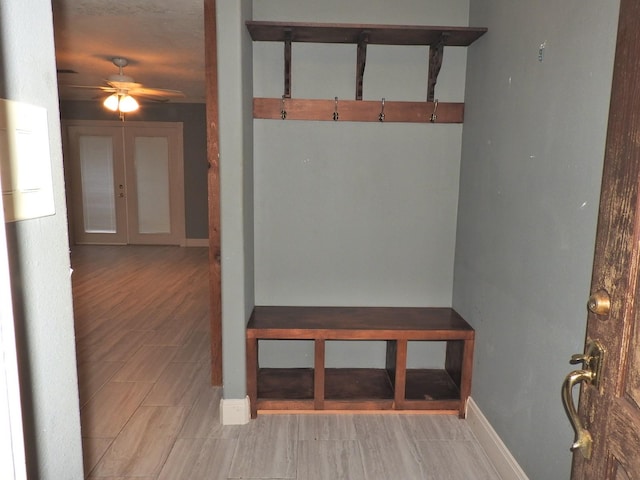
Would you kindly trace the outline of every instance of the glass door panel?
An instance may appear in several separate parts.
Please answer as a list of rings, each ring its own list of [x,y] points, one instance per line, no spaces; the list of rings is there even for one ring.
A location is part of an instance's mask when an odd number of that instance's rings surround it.
[[[71,167],[71,185],[72,195],[70,205],[71,214],[69,218],[73,228],[75,243],[127,244],[127,229],[126,198],[123,149],[122,144],[122,129],[118,127],[69,126],[68,131],[68,149]]]
[[[117,232],[116,215],[113,168],[113,146],[111,137],[91,136],[79,136],[80,168],[83,212],[83,232],[88,233],[110,233],[114,234]]]
[[[180,244],[184,239],[184,176],[182,150],[182,125],[158,122],[153,124],[141,125],[130,125],[125,128],[125,145],[128,188],[128,218],[129,242],[135,244]]]
[[[135,166],[137,209],[137,231],[141,234],[155,234],[160,233],[171,234],[170,204],[168,139],[164,137],[138,137],[134,139],[135,148]]]

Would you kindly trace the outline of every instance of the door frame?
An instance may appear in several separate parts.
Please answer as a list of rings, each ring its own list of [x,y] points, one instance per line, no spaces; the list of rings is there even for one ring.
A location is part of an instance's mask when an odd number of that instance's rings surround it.
[[[0,356],[0,398],[0,455],[0,477],[10,479],[27,479],[27,468],[23,419],[23,409],[21,400],[19,367],[15,325],[17,320],[14,316],[11,283],[11,273],[9,267],[9,254],[7,244],[6,232],[4,228],[0,234],[0,348],[2,352]],[[5,225],[5,221],[2,197],[0,197],[0,225]]]
[[[219,138],[219,111],[217,53],[216,0],[204,0],[206,104],[208,179],[209,254],[211,350],[211,385],[223,385],[222,362],[222,314],[221,291],[221,240],[220,197]]]

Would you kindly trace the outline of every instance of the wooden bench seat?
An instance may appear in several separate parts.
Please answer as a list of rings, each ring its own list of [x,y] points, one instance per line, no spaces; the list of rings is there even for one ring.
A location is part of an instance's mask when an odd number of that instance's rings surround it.
[[[465,417],[467,400],[470,395],[475,331],[471,326],[451,308],[357,307],[312,307],[256,306],[246,329],[247,353],[247,387],[250,400],[252,418],[256,418],[258,410],[407,410],[456,411],[461,418]],[[325,342],[334,340],[371,340],[386,341],[386,368],[325,368]],[[314,340],[314,368],[260,368],[258,360],[259,340]],[[443,369],[407,369],[407,349],[409,341],[446,341],[446,356]]]

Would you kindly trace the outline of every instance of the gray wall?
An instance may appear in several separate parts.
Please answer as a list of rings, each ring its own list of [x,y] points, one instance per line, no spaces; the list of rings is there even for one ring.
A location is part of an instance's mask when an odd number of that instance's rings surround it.
[[[222,322],[224,399],[243,399],[246,394],[245,327],[254,305],[253,240],[253,179],[252,58],[251,40],[244,25],[245,21],[251,18],[251,0],[217,0],[217,18],[219,93],[220,180],[222,264]]]
[[[586,324],[586,301],[589,291],[615,41],[618,2],[583,0],[524,2],[471,0],[470,23],[489,27],[489,33],[468,50],[465,121],[463,137],[453,305],[476,329],[477,337],[472,396],[531,479],[569,479],[573,434],[561,404],[560,389],[564,376],[573,368],[568,362],[571,354],[582,351]],[[543,62],[538,61],[539,45],[546,41]]]
[[[187,239],[208,239],[208,220],[207,179],[208,166],[206,148],[206,127],[205,104],[192,104],[170,103],[168,104],[143,104],[139,111],[127,116],[128,121],[183,122],[183,144],[185,195],[185,226]],[[117,115],[105,110],[99,101],[61,101],[60,106],[60,112],[62,120],[118,120]]]
[[[267,305],[451,306],[462,125],[449,125],[255,120],[255,248],[256,304]],[[280,0],[254,2],[254,20],[390,24],[467,25],[469,0],[405,0],[393,2],[374,0],[308,2]],[[292,96],[296,98],[355,99],[356,45],[294,44],[292,54]],[[368,46],[364,86],[364,100],[426,100],[428,46]],[[258,97],[280,97],[283,92],[283,43],[254,42],[254,94]],[[441,101],[463,102],[466,58],[466,48],[445,48],[443,65],[435,95]],[[337,341],[328,345],[328,366],[384,366],[384,344],[357,344],[345,348]],[[309,366],[313,359],[313,343],[277,342],[261,342],[261,362],[265,365]],[[442,345],[432,345],[421,354],[411,355],[409,360],[421,358],[425,366],[441,366],[444,359]]]
[[[59,115],[53,37],[51,5],[50,0],[3,0],[0,6],[0,97],[46,107],[48,114],[49,137],[56,215],[6,225],[16,325],[17,345],[21,378],[28,478],[50,480],[83,478],[81,441],[71,289]]]

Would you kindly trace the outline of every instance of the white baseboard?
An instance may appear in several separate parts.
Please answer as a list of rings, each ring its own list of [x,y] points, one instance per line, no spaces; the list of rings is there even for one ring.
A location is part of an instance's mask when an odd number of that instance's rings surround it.
[[[186,238],[183,246],[188,247],[208,247],[209,245],[209,239],[204,239]]]
[[[469,397],[467,405],[467,421],[471,429],[499,474],[503,480],[529,480],[527,476],[479,408],[473,399]]]
[[[220,404],[220,423],[223,425],[243,425],[249,423],[251,417],[249,397],[248,396],[243,399],[221,399]]]

